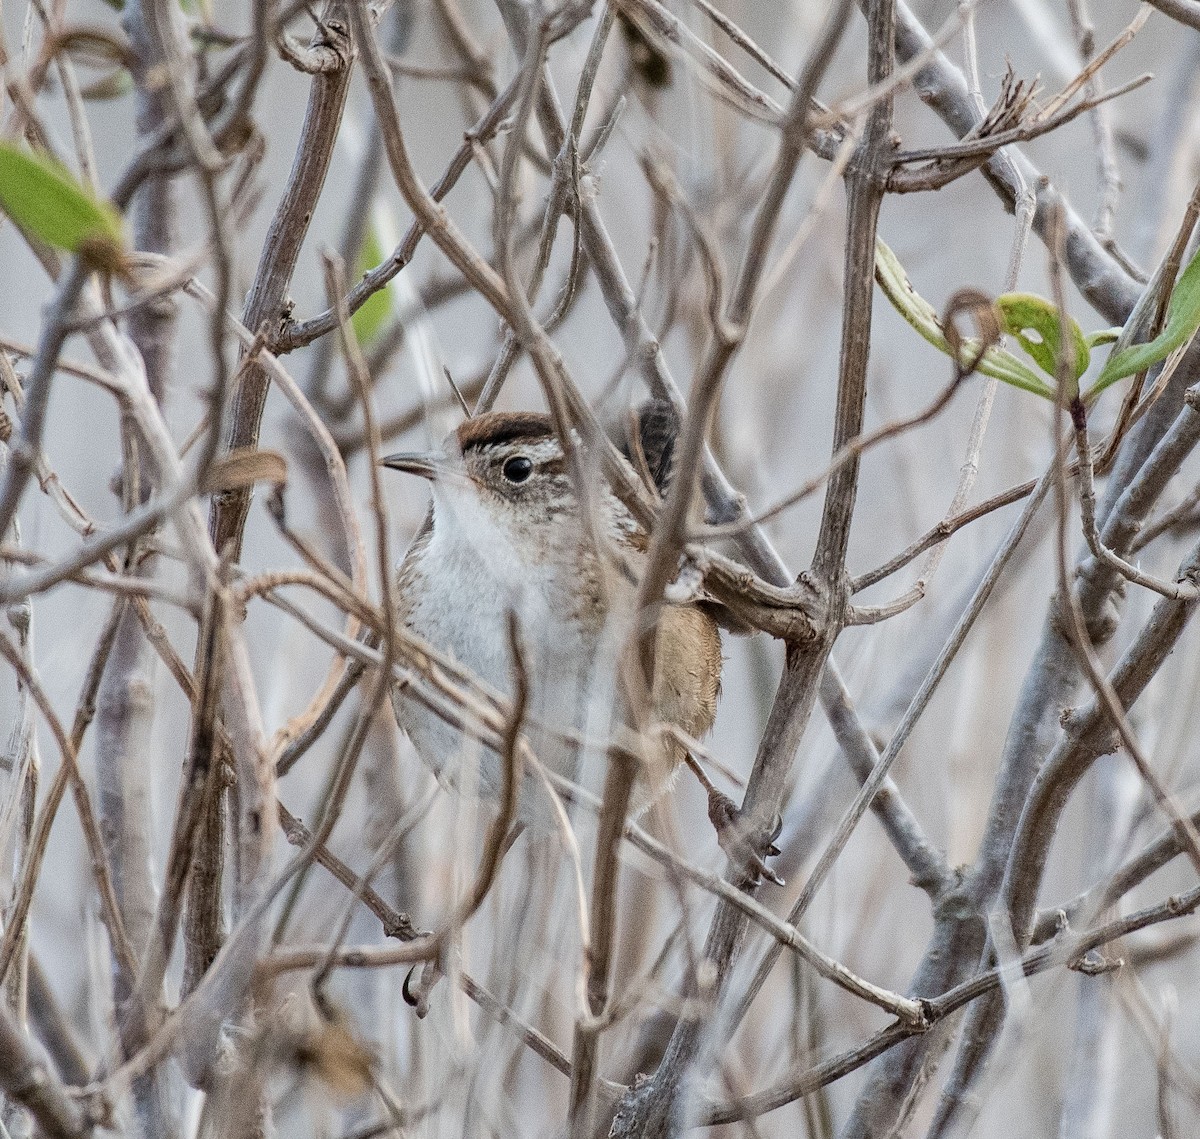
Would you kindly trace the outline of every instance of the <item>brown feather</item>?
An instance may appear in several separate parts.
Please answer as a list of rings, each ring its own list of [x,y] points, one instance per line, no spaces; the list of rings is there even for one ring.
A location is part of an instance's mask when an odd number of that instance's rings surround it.
[[[472,448],[489,445],[496,445],[521,439],[540,440],[554,435],[553,423],[546,414],[530,412],[488,412],[467,420],[458,427],[456,434],[459,447],[464,454]]]

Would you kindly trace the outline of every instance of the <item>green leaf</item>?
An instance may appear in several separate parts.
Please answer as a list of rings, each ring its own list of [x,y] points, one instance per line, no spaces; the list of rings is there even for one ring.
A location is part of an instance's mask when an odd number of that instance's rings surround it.
[[[999,296],[995,302],[1003,317],[1005,330],[1016,338],[1023,348],[1048,375],[1056,378],[1061,341],[1059,314],[1055,306],[1042,297],[1033,294],[1011,293]],[[1088,368],[1090,353],[1086,338],[1076,321],[1068,316],[1069,327],[1073,348],[1072,397],[1077,394],[1078,379]]]
[[[1187,342],[1200,326],[1200,250],[1187,266],[1174,287],[1168,305],[1165,324],[1161,332],[1150,342],[1130,346],[1112,353],[1097,379],[1085,396],[1085,401],[1090,402],[1107,387],[1123,378],[1139,373],[1164,359]]]
[[[134,87],[131,73],[123,68],[111,70],[108,74],[80,87],[80,94],[86,101],[105,101],[120,98],[131,92]]]
[[[391,315],[392,309],[391,289],[387,287],[375,291],[351,316],[351,325],[360,344],[366,346],[377,336]],[[368,225],[359,253],[356,273],[359,277],[379,264],[384,258],[384,250],[379,238],[374,222]]]
[[[52,246],[79,254],[97,268],[118,271],[124,264],[124,245],[122,220],[115,208],[83,187],[65,170],[46,156],[32,153],[6,141],[0,141],[0,207],[15,223],[32,236]]]
[[[1085,339],[1090,349],[1117,342],[1121,333],[1121,329],[1116,327],[1094,331],[1085,335]]]
[[[895,253],[877,237],[876,246],[875,277],[885,295],[900,314],[926,340],[948,356],[952,353],[937,312],[913,287]],[[1054,391],[1034,371],[1018,358],[1001,347],[992,347],[985,352],[977,367],[978,371],[1015,387],[1054,400]],[[970,360],[978,350],[978,341],[965,338],[962,345],[962,360]]]

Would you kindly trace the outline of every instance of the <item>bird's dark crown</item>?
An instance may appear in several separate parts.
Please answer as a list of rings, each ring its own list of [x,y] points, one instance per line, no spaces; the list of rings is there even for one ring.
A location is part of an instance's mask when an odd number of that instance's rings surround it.
[[[549,415],[533,412],[486,412],[466,421],[457,428],[456,435],[459,447],[464,456],[473,449],[513,442],[519,440],[540,441],[554,436],[554,428]]]

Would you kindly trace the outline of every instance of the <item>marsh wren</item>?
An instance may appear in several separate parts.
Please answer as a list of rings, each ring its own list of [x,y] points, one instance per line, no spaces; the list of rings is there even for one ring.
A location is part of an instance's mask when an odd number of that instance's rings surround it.
[[[529,685],[526,737],[542,765],[570,779],[579,776],[579,737],[606,739],[610,730],[618,653],[631,630],[638,573],[649,539],[603,479],[592,480],[586,496],[593,520],[588,526],[562,446],[547,415],[532,413],[485,413],[463,423],[438,452],[391,455],[383,465],[429,479],[434,490],[431,516],[401,563],[397,581],[397,619],[500,693],[511,696],[515,677],[508,630],[509,612],[516,613]],[[702,605],[666,604],[659,619],[651,706],[654,718],[697,737],[708,731],[714,719],[721,664],[720,636],[714,619]],[[463,784],[467,763],[482,795],[497,795],[502,781],[499,756],[398,690],[392,693],[396,716],[422,758],[445,783]],[[519,797],[518,820],[538,831],[554,826],[551,805],[540,781],[527,772]],[[635,800],[644,805],[661,789],[686,753],[678,740],[667,739],[659,771],[642,776]],[[661,446],[654,440],[651,468],[664,466]]]

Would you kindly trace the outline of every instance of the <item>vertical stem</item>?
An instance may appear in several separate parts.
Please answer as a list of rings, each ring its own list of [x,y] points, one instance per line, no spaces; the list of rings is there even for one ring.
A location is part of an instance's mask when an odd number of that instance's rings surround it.
[[[869,358],[874,288],[874,258],[876,231],[884,190],[878,171],[888,149],[892,122],[892,99],[880,98],[869,116],[865,132],[847,174],[849,206],[839,378],[832,449],[835,454],[861,432]],[[859,460],[856,456],[838,468],[829,481],[813,567],[818,577],[831,585],[843,575],[858,482]],[[891,0],[873,0],[865,6],[868,25],[868,82],[875,86],[890,76],[894,61],[894,5]]]
[[[241,321],[254,331],[266,325],[269,337],[278,332],[286,315],[287,291],[328,172],[349,89],[354,53],[346,2],[331,0],[323,11],[319,28],[321,45],[340,61],[340,66],[320,71],[314,78],[291,173],[271,223]],[[185,921],[185,938],[188,948],[187,978],[195,984],[219,950],[221,939],[221,889],[224,830],[219,781],[214,773],[208,781],[192,867],[193,882]],[[230,450],[257,445],[269,384],[268,373],[255,362],[240,372],[240,380],[233,394],[225,446]],[[210,510],[209,530],[215,549],[235,561],[240,554],[251,498],[249,487],[215,493]]]
[[[99,689],[97,705],[97,811],[113,877],[113,884],[132,949],[142,962],[153,934],[157,892],[152,871],[150,790],[153,777],[149,738],[154,715],[154,658],[131,605],[123,608],[111,654]],[[145,1040],[146,1009],[134,998],[135,979],[118,970],[113,975],[115,1005],[123,1055],[128,1058]],[[172,1135],[177,1124],[165,1100],[165,1073],[137,1080],[134,1091],[139,1120],[145,1135]],[[148,997],[155,1002],[161,1001],[161,989]]]
[[[17,675],[17,707],[3,762],[8,771],[9,802],[4,804],[3,813],[10,821],[11,831],[0,835],[0,857],[9,858],[8,837],[12,840],[11,864],[15,881],[28,860],[35,818],[36,798],[40,767],[33,700],[26,685]],[[26,1027],[28,984],[29,933],[26,922],[18,932],[16,956],[4,982],[2,1003],[6,1005],[22,1028]],[[32,606],[26,600],[10,607],[7,618],[16,632],[20,650],[27,658],[31,658]],[[21,1111],[7,1104],[1,1118],[11,1124],[13,1111],[19,1116]],[[12,918],[11,895],[3,916],[5,923]],[[19,528],[14,525],[13,532],[19,534]]]
[[[151,24],[146,8],[147,0],[128,0],[122,21],[132,46],[138,140],[144,140],[161,129],[169,110],[169,101],[163,85],[155,79],[155,70],[162,65],[163,53],[151,32]],[[139,305],[128,315],[128,333],[142,357],[151,391],[157,401],[163,401],[172,366],[176,320],[176,302],[167,294]],[[176,191],[171,176],[160,172],[149,174],[135,193],[131,206],[133,248],[139,251],[169,255],[174,248],[176,231]]]
[[[148,742],[154,714],[155,655],[146,640],[132,606],[124,606],[97,697],[97,808],[121,913],[134,952],[142,962],[153,933],[157,894],[152,872],[150,791],[153,780]],[[122,19],[132,47],[138,138],[143,141],[162,127],[172,109],[166,90],[156,79],[165,59],[146,0],[130,0]],[[177,322],[175,301],[167,295],[136,307],[129,317],[128,334],[141,357],[151,394],[161,405],[169,387]],[[138,187],[131,205],[133,247],[139,251],[169,256],[174,249],[176,230],[176,191],[170,175],[154,172]],[[171,1105],[167,1072],[150,1074],[135,1081],[133,1093],[142,1134],[170,1136],[176,1132],[178,1119]],[[148,1024],[144,996],[158,1003],[162,992],[135,995],[135,978],[114,972],[114,999],[123,1055],[128,1058],[144,1041]],[[150,469],[133,447],[130,468],[124,471],[129,507],[148,501],[151,489]],[[146,560],[134,571],[143,577],[153,574],[154,560]]]
[[[349,88],[354,54],[346,3],[334,0],[324,10],[321,26],[327,44],[342,60],[341,68],[319,72],[314,79],[291,174],[270,226],[241,322],[254,332],[266,324],[269,338],[278,331],[286,314],[287,291],[328,171]],[[244,370],[233,396],[226,445],[229,449],[256,446],[269,384],[267,372],[254,363]],[[227,490],[214,496],[208,527],[218,554],[230,546],[234,561],[239,556],[251,498],[250,489]]]
[[[787,664],[760,744],[743,806],[748,826],[768,829],[782,799],[788,771],[816,701],[821,675],[840,627],[846,589],[844,564],[857,486],[858,464],[846,463],[830,482],[813,571],[831,601],[829,617],[813,643],[789,648]],[[625,1097],[618,1109],[611,1135],[644,1139],[675,1134],[681,1125],[693,1073],[703,1071],[702,1052],[718,1053],[724,1037],[720,1004],[746,933],[746,917],[729,905],[720,905],[709,931],[704,953],[706,968],[690,979],[685,993],[694,1012],[681,1017],[654,1078]],[[860,432],[865,398],[874,280],[875,229],[883,193],[880,171],[890,136],[892,111],[890,94],[876,103],[850,171],[850,211],[841,360],[833,452]],[[716,386],[749,320],[758,273],[750,263],[765,256],[768,238],[803,145],[803,121],[817,81],[833,52],[849,12],[843,4],[835,8],[794,95],[777,160],[726,315],[729,327],[717,330],[709,358],[697,381],[701,402],[694,400],[676,462],[688,474],[700,469],[703,443]],[[892,0],[874,0],[868,7],[869,38],[868,79],[873,86],[885,80],[892,69],[894,9]],[[659,527],[680,526],[693,488],[679,481],[670,494]],[[752,891],[754,887],[736,867],[740,887]]]

